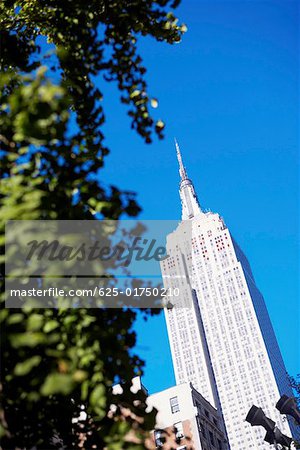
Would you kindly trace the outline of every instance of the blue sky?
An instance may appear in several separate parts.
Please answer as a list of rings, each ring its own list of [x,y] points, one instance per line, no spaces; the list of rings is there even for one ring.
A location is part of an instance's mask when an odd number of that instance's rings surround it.
[[[180,219],[179,180],[173,137],[178,138],[189,175],[193,180],[200,202],[203,206],[221,214],[230,230],[248,257],[258,286],[263,293],[289,374],[299,373],[299,284],[299,222],[298,109],[299,99],[298,72],[299,54],[297,28],[299,22],[298,5],[292,1],[216,1],[184,0],[176,13],[189,29],[180,44],[172,46],[145,39],[141,42],[140,47],[148,71],[146,75],[150,93],[159,100],[159,108],[154,112],[166,122],[166,139],[147,145],[131,130],[124,105],[120,105],[116,89],[112,86],[104,88],[104,104],[107,114],[105,130],[108,145],[112,151],[106,162],[102,176],[104,181],[137,192],[139,202],[143,208],[141,219]],[[163,314],[146,322],[139,320],[136,326],[138,337],[137,351],[146,361],[144,383],[151,393],[175,384]]]

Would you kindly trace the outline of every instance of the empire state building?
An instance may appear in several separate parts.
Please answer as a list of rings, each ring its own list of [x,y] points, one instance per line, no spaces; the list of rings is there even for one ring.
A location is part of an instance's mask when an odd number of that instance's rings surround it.
[[[291,436],[290,424],[287,419],[276,410],[275,405],[282,394],[292,395],[285,367],[262,295],[256,285],[248,260],[232,236],[224,221],[218,213],[206,212],[201,208],[192,182],[189,178],[183,163],[179,147],[176,143],[180,177],[180,195],[182,207],[182,220],[175,231],[168,235],[166,245],[168,257],[160,263],[165,287],[169,288],[180,287],[180,296],[170,298],[171,307],[165,310],[165,315],[177,385],[189,381],[214,406],[222,412],[231,450],[247,450],[251,449],[270,450],[270,445],[264,441],[265,431],[260,427],[252,427],[244,420],[252,404],[262,407],[268,417],[273,419],[284,434]]]

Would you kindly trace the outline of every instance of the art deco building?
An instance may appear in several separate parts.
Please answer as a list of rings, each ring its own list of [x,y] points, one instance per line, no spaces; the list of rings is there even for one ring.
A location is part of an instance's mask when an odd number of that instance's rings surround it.
[[[219,214],[205,211],[201,208],[192,182],[189,178],[183,163],[179,148],[176,143],[180,171],[180,195],[182,207],[182,220],[175,231],[167,236],[167,253],[169,257],[160,263],[165,286],[179,289],[181,295],[170,297],[170,303],[174,306],[165,310],[165,314],[176,380],[177,384],[191,382],[207,401],[222,412],[231,450],[270,450],[270,445],[264,442],[265,431],[260,427],[251,427],[245,420],[246,414],[253,404],[262,407],[266,414],[275,421],[284,434],[291,435],[289,421],[275,410],[275,405],[282,393],[291,394],[284,364],[262,295],[256,285],[248,260],[236,242]]]

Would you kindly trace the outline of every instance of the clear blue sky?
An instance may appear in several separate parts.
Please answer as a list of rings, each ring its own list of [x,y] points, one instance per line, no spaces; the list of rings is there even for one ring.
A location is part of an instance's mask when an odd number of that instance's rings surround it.
[[[140,46],[148,70],[147,77],[150,93],[159,99],[158,115],[167,123],[165,140],[147,145],[130,129],[124,106],[119,104],[117,92],[112,86],[105,89],[104,105],[107,110],[105,129],[108,145],[112,151],[102,175],[105,181],[138,193],[138,200],[143,208],[142,219],[180,219],[180,203],[178,193],[178,171],[173,141],[175,135],[181,146],[188,172],[194,182],[200,201],[203,206],[221,214],[230,230],[249,258],[257,284],[264,295],[289,374],[299,373],[299,284],[299,195],[298,130],[299,81],[298,74],[299,53],[297,30],[299,19],[297,3],[289,0],[273,1],[216,1],[184,0],[176,14],[188,25],[188,31],[179,45],[169,46],[146,38]],[[175,384],[163,314],[145,323],[141,320],[137,323],[138,339],[137,351],[146,361],[144,384],[152,393]]]

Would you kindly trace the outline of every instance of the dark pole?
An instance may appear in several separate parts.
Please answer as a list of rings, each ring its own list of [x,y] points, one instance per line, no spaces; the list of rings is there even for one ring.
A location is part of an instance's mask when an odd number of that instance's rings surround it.
[[[274,421],[267,417],[262,409],[257,407],[254,404],[249,411],[246,417],[246,421],[250,423],[252,427],[253,426],[260,426],[264,427],[267,432],[265,436],[264,440],[272,445],[275,445],[276,449],[278,449],[278,443],[284,448],[290,448],[293,441],[293,439],[283,434],[276,425]]]

